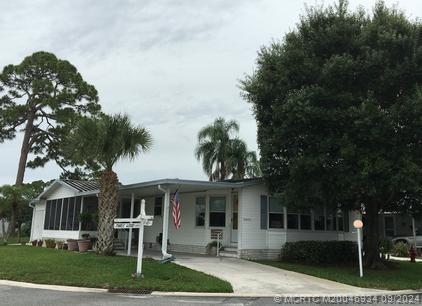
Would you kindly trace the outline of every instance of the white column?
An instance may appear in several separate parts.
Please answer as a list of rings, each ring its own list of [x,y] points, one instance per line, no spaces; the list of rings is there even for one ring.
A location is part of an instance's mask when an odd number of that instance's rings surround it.
[[[127,255],[129,256],[131,255],[132,233],[133,229],[131,228],[129,229],[128,242],[128,246]],[[133,192],[131,195],[131,200],[130,215],[131,220],[133,217],[134,209],[135,195]],[[140,247],[139,245],[138,248]]]
[[[162,255],[163,259],[168,258],[173,256],[169,254],[167,252],[168,228],[169,218],[170,194],[170,189],[168,188],[165,189],[160,186],[157,187],[162,191],[165,192],[163,210],[163,225],[162,246]]]

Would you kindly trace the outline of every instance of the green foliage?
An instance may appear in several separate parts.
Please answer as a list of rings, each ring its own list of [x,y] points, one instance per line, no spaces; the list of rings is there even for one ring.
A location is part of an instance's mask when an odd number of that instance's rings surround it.
[[[299,241],[295,242],[286,242],[282,248],[281,259],[283,261],[289,261],[313,264],[324,264],[343,263],[347,263],[355,261],[358,255],[356,243],[349,241]]]
[[[320,202],[335,205],[339,203],[357,208],[363,203],[368,204],[375,199],[390,207],[395,205],[405,198],[416,197],[415,206],[420,205],[422,178],[422,90],[420,86],[422,82],[422,56],[421,23],[408,21],[404,14],[394,9],[388,9],[381,1],[376,5],[373,15],[369,16],[362,11],[348,12],[346,1],[340,1],[337,6],[325,9],[312,7],[301,19],[297,28],[286,35],[282,41],[260,49],[255,73],[242,81],[244,97],[252,104],[258,125],[258,141],[262,156],[261,161],[263,172],[273,190],[283,194],[285,201],[305,204]]]
[[[51,239],[46,239],[45,242],[46,248],[55,248],[56,244],[55,240]]]
[[[5,218],[10,220],[13,213],[16,221],[19,224],[25,223],[30,224],[32,219],[32,210],[29,206],[30,201],[38,196],[43,190],[47,185],[47,184],[42,181],[34,181],[34,182],[17,186],[6,185],[0,186],[0,218]]]
[[[100,108],[96,89],[83,80],[81,75],[74,66],[67,61],[58,59],[54,54],[43,52],[36,52],[23,60],[19,65],[7,65],[0,74],[0,142],[14,138],[18,131],[24,130],[24,140],[22,146],[23,167],[27,166],[33,168],[43,166],[50,160],[56,160],[61,167],[67,166],[69,162],[62,158],[59,144],[76,121],[81,116],[96,114]],[[31,153],[35,158],[27,163],[27,153]],[[20,178],[23,182],[23,172]]]
[[[239,130],[239,124],[233,120],[226,122],[224,118],[218,117],[213,123],[206,126],[199,131],[198,136],[198,144],[195,150],[195,155],[198,160],[202,160],[202,166],[204,171],[208,176],[211,181],[224,180],[230,177],[233,179],[242,179],[246,176],[251,177],[256,177],[261,175],[258,159],[254,151],[248,151],[245,141],[235,137]]]
[[[409,247],[407,243],[403,242],[400,241],[400,242],[395,243],[392,249],[392,253],[394,256],[403,257],[408,257],[409,255]]]
[[[391,253],[393,249],[393,244],[391,240],[389,239],[384,239],[380,241],[379,246],[379,252],[381,253],[381,257],[385,259],[387,255]]]
[[[75,164],[84,164],[89,168],[95,171],[104,170],[111,170],[113,166],[119,159],[128,158],[132,160],[136,158],[141,152],[149,150],[152,144],[152,138],[149,132],[144,128],[140,126],[133,126],[128,116],[121,114],[110,116],[102,113],[98,118],[82,118],[71,131],[63,145],[65,156]]]
[[[387,8],[382,1],[378,2],[370,15],[361,10],[354,12],[348,10],[347,1],[339,1],[337,5],[326,8],[319,7],[309,9],[299,22],[297,28],[286,34],[282,41],[273,43],[259,51],[256,71],[242,81],[243,94],[245,99],[252,104],[258,127],[257,137],[261,155],[261,163],[263,174],[272,191],[280,194],[285,204],[294,206],[327,205],[333,208],[358,209],[365,207],[368,238],[365,245],[365,255],[368,266],[378,259],[378,212],[383,211],[404,211],[414,213],[422,211],[422,76],[422,26],[420,22],[410,21],[400,10]]]

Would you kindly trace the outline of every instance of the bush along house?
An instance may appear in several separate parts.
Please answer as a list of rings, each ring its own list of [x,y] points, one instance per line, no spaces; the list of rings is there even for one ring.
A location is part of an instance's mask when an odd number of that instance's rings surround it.
[[[174,179],[163,179],[119,186],[120,199],[118,217],[123,218],[135,217],[139,215],[141,198],[146,200],[146,215],[154,215],[153,225],[144,229],[144,249],[161,250],[164,257],[169,251],[206,254],[216,241],[220,241],[223,247],[220,255],[252,259],[275,259],[280,256],[281,248],[287,241],[316,240],[349,240],[356,241],[356,235],[352,227],[353,220],[360,217],[358,212],[331,210],[325,207],[316,207],[305,209],[294,209],[285,207],[280,199],[270,194],[263,180],[259,179],[214,182]],[[90,181],[57,180],[32,201],[33,215],[31,233],[31,240],[52,239],[63,241],[70,239],[79,239],[85,234],[95,237],[97,233],[98,183]],[[129,230],[115,230],[115,248],[127,248],[128,244]],[[176,191],[180,205],[180,229],[176,228],[172,216],[172,199]],[[131,245],[136,247],[138,230],[134,228]]]

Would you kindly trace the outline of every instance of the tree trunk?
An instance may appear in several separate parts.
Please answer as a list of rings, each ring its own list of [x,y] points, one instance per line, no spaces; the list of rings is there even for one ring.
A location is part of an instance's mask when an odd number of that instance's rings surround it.
[[[367,268],[377,269],[385,267],[380,256],[379,245],[379,204],[375,202],[365,205],[366,216],[364,227],[366,235],[366,239],[364,247],[365,254],[364,259],[364,263]]]
[[[21,147],[21,152],[19,160],[18,169],[15,184],[15,186],[22,186],[23,184],[26,167],[27,160],[30,149],[30,141],[33,130],[33,128],[35,117],[35,110],[31,110],[28,116],[27,124],[26,124],[24,136]],[[17,207],[17,202],[12,203],[12,213],[8,231],[9,236],[13,234],[16,227]]]
[[[100,181],[100,189],[98,207],[99,219],[98,230],[97,253],[104,255],[114,255],[113,248],[114,230],[113,226],[114,220],[117,216],[118,200],[118,182],[117,175],[111,170],[106,170],[101,174]]]

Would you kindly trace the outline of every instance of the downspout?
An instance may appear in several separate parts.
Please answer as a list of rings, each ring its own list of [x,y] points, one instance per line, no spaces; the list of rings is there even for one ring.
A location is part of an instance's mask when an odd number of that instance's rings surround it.
[[[165,194],[164,198],[163,217],[163,225],[162,246],[162,255],[163,259],[171,258],[173,256],[171,254],[167,253],[168,230],[169,216],[170,196],[170,190],[168,189],[162,188],[161,185],[158,185],[158,189],[162,191]]]

